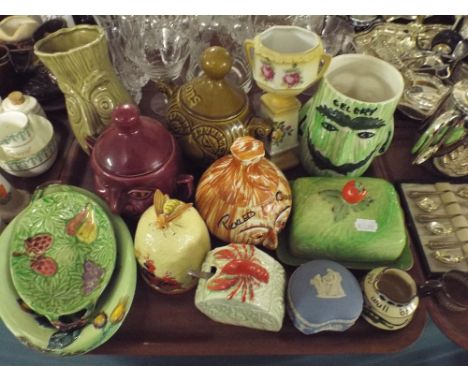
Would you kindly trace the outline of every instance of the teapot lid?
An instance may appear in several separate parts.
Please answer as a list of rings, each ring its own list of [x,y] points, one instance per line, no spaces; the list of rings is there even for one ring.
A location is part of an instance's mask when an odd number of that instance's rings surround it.
[[[112,122],[99,138],[93,148],[92,153],[100,167],[110,173],[120,176],[133,176],[142,175],[156,171],[165,164],[175,149],[173,138],[160,121],[147,117],[141,117],[137,105],[125,104],[115,108],[112,114]]]
[[[232,65],[232,59],[229,53],[225,48],[218,46],[213,46],[208,48],[203,52],[200,62],[204,74],[182,86],[180,93],[181,97],[181,101],[184,107],[196,114],[213,119],[221,119],[230,118],[239,114],[244,108],[248,102],[247,96],[241,88],[229,82],[225,77],[230,72]]]

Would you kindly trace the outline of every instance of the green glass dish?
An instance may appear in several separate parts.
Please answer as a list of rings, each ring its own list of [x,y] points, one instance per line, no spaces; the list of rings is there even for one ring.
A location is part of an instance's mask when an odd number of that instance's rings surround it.
[[[79,192],[72,190],[57,191],[44,193],[44,189],[36,192],[31,203],[15,221],[8,252],[10,257],[10,270],[13,283],[21,299],[36,313],[44,316],[58,329],[65,330],[84,325],[94,309],[95,304],[107,285],[114,269],[116,257],[116,241],[112,224],[104,209],[91,198]]]
[[[88,322],[85,326],[67,331],[59,331],[51,325],[45,317],[39,315],[26,306],[16,291],[10,273],[9,256],[0,256],[0,276],[2,280],[2,293],[0,293],[0,316],[7,328],[23,343],[29,347],[41,352],[64,356],[83,354],[96,348],[110,339],[120,327],[125,318],[132,303],[135,292],[137,275],[132,238],[125,223],[119,216],[111,215],[103,201],[88,191],[71,186],[54,185],[47,188],[44,194],[62,190],[73,190],[87,196],[104,209],[110,218],[115,233],[117,250],[115,269],[108,286],[100,297]],[[0,253],[8,253],[10,243],[13,237],[15,220],[4,231],[0,237]],[[21,219],[23,212],[16,219]]]

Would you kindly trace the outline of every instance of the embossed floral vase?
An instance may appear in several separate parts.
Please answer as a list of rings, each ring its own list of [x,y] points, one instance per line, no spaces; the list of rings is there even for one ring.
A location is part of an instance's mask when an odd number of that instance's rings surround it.
[[[285,309],[284,299],[285,277],[285,272],[280,263],[275,260],[269,255],[252,245],[240,244],[230,244],[210,251],[201,267],[204,274],[211,274],[208,279],[200,278],[195,297],[195,304],[198,309],[213,320],[222,323],[270,331],[277,331],[281,330]]]
[[[291,191],[287,180],[282,172],[270,161],[263,157],[265,153],[263,143],[251,137],[242,137],[235,140],[231,148],[231,154],[220,158],[207,169],[200,180],[195,197],[196,206],[212,234],[226,242],[244,243],[256,245],[262,245],[269,249],[276,249],[278,242],[278,233],[284,228],[291,210]]]
[[[65,28],[51,34],[34,44],[34,52],[56,78],[59,86],[65,97],[69,121],[76,138],[84,150],[89,154],[89,149],[86,143],[87,137],[96,138],[110,122],[112,110],[119,104],[132,102],[131,98],[117,77],[110,61],[105,33],[100,27],[88,25],[81,25],[71,28]]]
[[[143,279],[153,288],[162,293],[171,294],[182,293],[194,287],[199,280],[192,276],[189,272],[199,272],[203,261],[211,248],[208,229],[196,209],[189,203],[185,203],[176,199],[171,199],[157,189],[154,195],[154,204],[140,217],[135,236],[135,252],[140,268]]]

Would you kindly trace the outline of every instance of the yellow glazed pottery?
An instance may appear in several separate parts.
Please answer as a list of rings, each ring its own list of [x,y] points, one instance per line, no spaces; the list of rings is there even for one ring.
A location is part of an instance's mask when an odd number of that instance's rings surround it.
[[[210,248],[210,239],[207,227],[195,208],[191,204],[187,204],[175,199],[170,199],[160,191],[156,190],[154,198],[154,205],[146,210],[140,219],[137,228],[135,238],[135,253],[140,266],[141,273],[145,281],[157,291],[168,294],[183,293],[196,285],[198,279],[189,275],[188,272],[199,272],[204,259]]]

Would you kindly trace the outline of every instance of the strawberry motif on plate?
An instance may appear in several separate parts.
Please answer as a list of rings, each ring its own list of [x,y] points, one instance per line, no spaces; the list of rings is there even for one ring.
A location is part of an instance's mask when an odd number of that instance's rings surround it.
[[[54,241],[52,235],[45,233],[40,233],[28,238],[24,242],[24,246],[26,253],[21,253],[15,252],[12,256],[28,256],[30,259],[30,266],[33,271],[45,277],[50,277],[56,274],[57,270],[57,264],[53,258],[44,255],[51,247]]]

